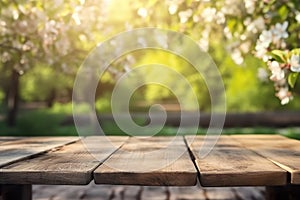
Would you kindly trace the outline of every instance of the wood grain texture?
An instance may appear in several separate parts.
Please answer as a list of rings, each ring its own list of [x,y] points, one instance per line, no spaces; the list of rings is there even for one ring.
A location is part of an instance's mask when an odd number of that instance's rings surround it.
[[[7,165],[12,163],[38,154],[43,153],[52,149],[58,147],[74,142],[80,138],[76,137],[33,137],[27,138],[26,137],[16,140],[10,139],[12,140],[4,142],[0,145],[0,167]]]
[[[202,158],[199,157],[199,152],[205,137],[197,136],[193,142],[191,137],[187,136],[186,139],[189,146],[195,158],[195,162],[200,172],[200,183],[204,186],[252,186],[275,185],[282,185],[286,184],[287,172],[274,164],[268,160],[245,148],[239,143],[229,136],[221,136],[211,152],[206,157]],[[213,139],[211,135],[208,139]]]
[[[6,137],[1,136],[0,139],[0,145],[2,145],[6,143],[18,140],[25,138],[23,137],[12,137],[6,136],[8,137],[4,136]]]
[[[291,184],[300,184],[300,141],[289,139],[285,137],[278,135],[248,135],[238,136],[231,136],[241,143],[247,148],[268,159],[277,165],[286,170],[291,174]]]
[[[0,184],[66,184],[64,185],[71,184],[75,185],[88,184],[92,179],[92,172],[98,165],[123,144],[127,137],[109,137],[109,141],[107,141],[107,137],[88,137],[76,142],[62,147],[62,148],[51,151],[41,155],[8,165],[0,169]],[[111,146],[110,140],[113,144]]]
[[[95,184],[110,184],[133,185],[164,186],[186,186],[195,185],[197,180],[197,172],[190,157],[186,146],[182,137],[152,137],[148,138],[138,137],[133,137],[107,160],[95,170],[94,175]]]

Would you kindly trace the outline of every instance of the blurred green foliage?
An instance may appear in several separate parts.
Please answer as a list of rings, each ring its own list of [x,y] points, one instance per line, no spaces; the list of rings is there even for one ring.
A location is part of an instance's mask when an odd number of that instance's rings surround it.
[[[40,27],[46,29],[48,25],[60,31],[53,42],[54,46],[44,47],[39,39],[31,35],[36,49],[32,55],[25,51],[29,61],[22,71],[20,81],[20,98],[24,102],[46,101],[50,107],[56,102],[70,102],[72,97],[72,89],[77,70],[80,63],[92,48],[98,43],[121,31],[128,29],[151,26],[184,32],[196,41],[200,39],[204,30],[201,24],[194,23],[191,16],[186,23],[179,23],[180,16],[172,15],[167,12],[169,5],[155,0],[145,3],[141,1],[132,0],[131,3],[114,1],[107,3],[100,1],[107,10],[100,10],[98,5],[89,1],[82,5],[80,0],[72,3],[67,1],[58,5],[50,2],[44,5],[37,2],[26,3],[22,1],[16,1],[25,8],[16,6],[4,0],[2,11],[5,15],[10,16],[6,8],[19,12],[19,20],[26,20],[31,17],[27,13],[43,12],[39,14],[47,19],[47,24]],[[221,72],[226,89],[227,103],[228,112],[251,112],[283,109],[299,110],[300,103],[294,102],[282,108],[279,101],[275,98],[272,83],[267,79],[263,82],[257,78],[259,68],[266,65],[251,54],[245,56],[245,62],[241,65],[237,65],[232,59],[232,52],[225,48],[227,44],[224,38],[222,27],[211,25],[209,37],[210,41],[209,52]],[[206,85],[203,79],[190,64],[183,59],[170,53],[157,50],[144,50],[139,52],[131,52],[129,56],[133,57],[135,62],[129,64],[130,69],[143,64],[156,63],[165,65],[185,76],[192,86],[193,90],[197,96],[201,111],[210,111],[210,96]],[[154,102],[169,103],[178,103],[173,93],[165,87],[154,85],[149,85],[139,89],[131,99],[131,106],[144,102],[145,109]],[[95,101],[95,105],[98,112],[110,112],[110,98],[116,79],[109,71],[100,79]],[[4,101],[8,91],[10,76],[4,64],[0,64],[0,100]],[[190,0],[190,2],[180,3],[179,11],[192,8],[195,16],[200,15],[205,6]],[[174,93],[185,95],[186,106],[191,100],[191,95],[171,77],[165,77],[168,82],[176,85]],[[128,55],[124,55],[113,63],[110,68],[114,68],[123,74]],[[226,22],[231,29],[238,32],[246,28],[234,17]],[[285,20],[287,12],[286,6],[282,6],[278,11],[279,15]],[[143,18],[138,13],[140,8],[148,9],[147,16]],[[35,57],[40,50],[45,51],[43,55],[47,62]],[[2,37],[3,41],[8,41],[13,44],[13,40],[7,34]],[[211,1],[219,10],[224,2]],[[24,44],[22,33],[18,30],[21,38],[17,43]],[[63,47],[68,47],[68,53],[62,54]],[[35,14],[36,23],[40,23],[39,15]],[[61,25],[65,25],[65,31],[56,27]],[[151,80],[151,72],[148,76],[140,78]],[[18,63],[19,57],[11,57],[15,60],[14,64]],[[38,27],[35,34],[40,37]],[[11,20],[12,25],[7,27],[13,28],[13,16]],[[219,82],[213,87],[218,88]],[[64,44],[58,39],[64,39]],[[6,50],[13,55],[12,50]],[[99,19],[94,18],[98,13]],[[89,13],[81,13],[85,11],[91,11]],[[29,11],[23,12],[23,8]],[[115,13],[123,13],[119,16]],[[46,10],[47,6],[52,8]],[[199,8],[194,7],[199,4]],[[61,45],[56,45],[56,41]],[[83,51],[78,52],[79,48]]]
[[[51,95],[55,95],[57,97],[68,97],[68,91],[72,91],[73,83],[72,78],[68,77],[66,74],[60,73],[56,71],[52,68],[47,66],[39,66],[41,67],[36,67],[29,71],[23,76],[21,76],[21,84],[20,93],[22,100],[27,102],[38,101],[46,101]],[[53,91],[56,94],[52,94]],[[70,97],[68,100],[70,101]]]
[[[49,108],[21,111],[18,117],[16,126],[8,129],[0,115],[0,135],[77,135],[75,127],[62,124],[66,117],[72,115],[72,87],[78,68],[91,49],[97,44],[122,31],[145,27],[156,27],[179,31],[188,35],[196,41],[200,40],[205,29],[200,23],[192,22],[192,17],[184,24],[180,23],[178,15],[171,15],[167,12],[168,6],[155,0],[145,2],[136,0],[124,1],[111,1],[104,10],[96,2],[86,1],[86,5],[81,5],[80,1],[67,1],[56,7],[55,2],[50,1],[44,5],[40,2],[34,1],[27,5],[25,1],[13,1],[3,0],[0,5],[4,5],[0,11],[2,15],[6,7],[10,9],[6,14],[11,17],[8,28],[12,30],[21,20],[34,22],[26,12],[34,13],[38,10],[43,14],[47,23],[38,17],[38,12],[34,15],[38,25],[34,33],[29,32],[26,38],[21,29],[16,33],[18,37],[14,39],[13,34],[1,35],[0,39],[13,47],[17,43],[21,50],[29,39],[34,43],[32,49],[19,53],[9,48],[1,48],[0,79],[0,88],[1,114],[7,111],[5,104],[10,84],[10,78],[11,69],[16,70],[20,73],[20,99],[22,103],[28,104],[34,102],[47,102]],[[228,112],[251,112],[275,110],[300,110],[300,101],[292,101],[289,105],[282,107],[279,100],[275,98],[273,86],[268,77],[263,81],[258,79],[258,69],[266,65],[249,53],[245,58],[245,62],[241,65],[237,65],[232,59],[232,52],[225,48],[227,44],[224,38],[224,34],[220,27],[212,27],[209,36],[210,41],[209,53],[220,70],[226,89],[226,98]],[[114,61],[110,67],[122,74],[131,56],[135,62],[129,64],[130,69],[145,64],[158,63],[171,68],[185,77],[190,83],[194,92],[197,96],[201,111],[209,111],[211,105],[209,92],[203,79],[187,61],[168,52],[148,49],[141,51],[132,52]],[[185,97],[184,101],[187,106],[191,100],[191,93],[188,92],[170,76],[165,77],[167,82],[176,86],[174,91],[159,85],[149,85],[139,88],[131,98],[130,106],[133,111],[147,111],[152,103],[173,104],[178,103],[173,92],[180,94]],[[101,79],[95,97],[95,107],[98,113],[104,113],[111,112],[111,94],[117,79],[113,73],[108,70]],[[224,130],[224,134],[241,133],[278,133],[299,138],[299,128],[276,129],[257,127],[259,128],[241,129],[237,128]],[[247,27],[240,21],[236,19],[228,19],[227,24],[233,31],[242,32]],[[183,1],[178,10],[185,10],[190,7],[194,9],[195,14],[200,15],[203,8],[191,5],[197,1]],[[103,124],[103,128],[110,134],[124,134],[113,122]],[[43,29],[49,29],[49,35],[54,34],[52,44],[47,46],[47,37],[39,32]],[[159,134],[164,135],[172,135],[176,132],[176,128],[164,127]],[[278,16],[284,20],[287,16],[287,9],[283,4],[278,11]],[[146,18],[139,17],[137,12],[141,7],[149,8],[149,12]],[[89,111],[90,107],[86,105],[80,105],[77,109],[77,113]],[[13,10],[20,13],[17,21],[10,14]],[[3,61],[7,52],[11,55],[11,63]],[[22,8],[13,3],[26,4],[25,8],[29,10],[23,13]],[[150,80],[154,75],[150,73],[146,76],[142,76],[139,78]],[[76,14],[83,19],[79,24],[76,20]],[[199,134],[205,133],[205,129],[199,129]],[[214,86],[217,88],[221,84],[216,82]],[[220,7],[217,1],[210,1]],[[138,119],[137,123],[144,123]],[[190,130],[186,129],[187,135]],[[295,94],[297,99],[299,94]]]

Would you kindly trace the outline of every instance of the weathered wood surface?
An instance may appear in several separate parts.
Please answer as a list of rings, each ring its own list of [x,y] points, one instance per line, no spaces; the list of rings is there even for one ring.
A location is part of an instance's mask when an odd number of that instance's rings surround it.
[[[2,144],[6,143],[18,140],[25,138],[23,137],[8,137],[10,136],[5,137],[1,136],[0,139],[0,145],[4,145]]]
[[[95,170],[94,175],[94,179],[97,184],[114,184],[137,185],[159,185],[164,186],[173,185],[182,186],[195,185],[197,180],[197,172],[187,150],[187,148],[182,137],[155,137],[149,138],[137,137],[133,137],[125,144],[106,161]]]
[[[88,137],[75,143],[61,147],[62,148],[51,151],[41,155],[8,165],[0,169],[0,184],[67,184],[71,184],[75,185],[84,184],[88,184],[92,179],[92,172],[96,167],[119,147],[123,144],[127,137],[109,137],[109,139],[113,144],[113,146],[106,140],[108,137]]]
[[[200,158],[199,152],[204,140],[204,137],[197,137],[192,142],[191,137],[186,137],[189,146],[195,158],[195,162],[200,172],[200,181],[203,186],[252,186],[275,185],[282,185],[286,184],[287,172],[274,164],[270,161],[260,156],[252,151],[245,148],[239,143],[229,136],[222,136],[209,154],[205,158]],[[213,139],[213,135],[209,138]]]
[[[15,140],[11,138],[0,138],[0,177],[0,184],[87,184],[94,178],[97,184],[157,185],[164,186],[172,185],[183,186],[196,184],[198,174],[195,165],[199,169],[201,183],[205,186],[265,186],[284,185],[290,181],[294,184],[300,184],[300,142],[276,135],[236,135],[234,136],[222,136],[210,154],[204,158],[200,158],[198,154],[203,142],[204,136],[199,136],[192,142],[189,136],[185,136],[187,143],[191,150],[193,157],[190,156],[183,137],[120,137],[88,137],[79,142],[77,137],[53,137],[19,138]]]
[[[62,146],[73,142],[79,139],[78,137],[31,137],[29,138],[22,138],[15,140],[11,138],[3,138],[7,142],[3,142],[1,145],[0,143],[0,167],[4,166],[17,161],[36,155],[45,152],[54,148]]]
[[[240,136],[236,135],[232,137],[242,143],[244,147],[250,149],[260,155],[268,159],[277,165],[286,170],[291,174],[291,184],[300,184],[300,141],[289,139],[285,137],[278,135],[246,135]]]

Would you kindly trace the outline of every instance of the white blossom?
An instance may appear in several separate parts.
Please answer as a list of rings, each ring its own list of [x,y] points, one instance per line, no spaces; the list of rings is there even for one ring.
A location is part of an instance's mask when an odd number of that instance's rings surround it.
[[[27,51],[31,50],[34,46],[34,45],[31,41],[27,41],[24,45],[23,43],[22,49],[23,51]]]
[[[232,34],[228,27],[225,27],[223,31],[226,38],[228,39],[232,39]]]
[[[276,94],[277,97],[281,100],[281,104],[284,105],[288,103],[289,103],[290,99],[291,101],[293,97],[292,96],[290,92],[289,91],[288,87],[281,87],[277,93]]]
[[[14,20],[18,20],[19,19],[19,15],[18,10],[14,9],[12,13],[13,18]]]
[[[252,18],[248,17],[244,19],[243,23],[246,27],[247,26],[251,23],[251,19]]]
[[[225,16],[222,12],[218,12],[216,15],[216,23],[219,24],[224,24],[226,20],[225,17]]]
[[[244,53],[248,53],[250,49],[251,45],[251,42],[247,41],[249,42],[244,42],[241,44],[240,45],[240,50]]]
[[[272,74],[271,73],[270,79],[273,81],[279,81],[285,78],[285,74],[283,70],[281,69],[280,65],[277,61],[273,61],[268,63],[269,67],[270,70]]]
[[[198,23],[200,21],[200,17],[197,15],[193,15],[193,21],[194,23]]]
[[[189,10],[182,11],[178,13],[180,19],[180,23],[186,23],[190,17],[191,17],[193,13],[192,9],[187,9]]]
[[[237,64],[240,65],[244,62],[244,58],[242,56],[241,52],[237,49],[235,49],[232,53],[231,58],[232,56],[233,61]]]
[[[272,29],[273,33],[275,42],[276,42],[283,38],[286,39],[284,38],[288,38],[288,34],[286,30],[287,30],[288,24],[288,23],[286,20],[284,23],[280,24],[281,23],[276,23],[276,24],[273,30]]]
[[[264,44],[259,40],[258,39],[255,47],[255,53],[256,57],[261,58],[261,59],[267,54],[267,50]]]
[[[246,22],[248,21],[243,22],[246,23],[247,29],[247,31],[254,33],[258,33],[260,31],[265,29],[265,23],[263,17],[259,16],[261,17],[259,17],[253,21],[251,22]]]
[[[137,13],[140,17],[145,18],[148,16],[148,12],[146,8],[139,8],[137,12]]]
[[[300,12],[297,12],[295,18],[298,23],[300,23]]]
[[[255,10],[255,6],[256,0],[244,0],[245,7],[248,14],[253,14],[254,10]]]
[[[240,5],[241,7],[240,3],[235,0],[225,0],[224,3],[224,4],[221,10],[224,14],[233,15],[239,15],[241,12]]]
[[[79,15],[79,13],[75,12],[72,14],[72,19],[75,21],[76,25],[81,25],[81,21]]]
[[[2,20],[0,20],[0,26],[6,27],[4,26],[6,26],[6,22]]]
[[[205,8],[201,14],[202,18],[205,19],[203,20],[207,22],[211,22],[213,21],[215,16],[217,12],[216,8],[207,7],[209,8]]]
[[[298,55],[292,55],[290,59],[291,71],[296,72],[300,72],[300,56]]]
[[[25,56],[23,55],[20,60],[20,64],[23,65],[25,65],[29,63],[29,59]]]
[[[240,39],[243,40],[243,41],[247,39],[247,36],[245,34],[241,34],[243,35],[240,35]]]
[[[268,49],[273,40],[273,32],[268,30],[263,30],[259,37],[259,38],[256,43],[255,50],[256,50],[255,55],[259,58],[263,59],[263,61],[267,62],[269,60],[269,56],[267,55]]]
[[[47,33],[51,33],[57,35],[58,35],[58,28],[59,26],[56,21],[52,20],[51,20],[47,22],[46,22],[45,26],[45,30]]]
[[[3,64],[4,63],[5,63],[11,60],[12,58],[11,54],[9,54],[9,53],[5,51],[0,57],[0,58]]]
[[[288,104],[290,100],[290,97],[286,96],[288,97],[283,97],[285,98],[281,99],[281,104],[284,105]]]
[[[171,4],[168,9],[170,15],[172,15],[176,13],[178,9],[178,5],[174,4]]]
[[[261,45],[266,48],[268,48],[270,45],[273,39],[272,31],[269,31],[266,30],[262,31],[262,32],[259,37],[260,42],[261,41],[260,45]]]
[[[86,42],[87,40],[87,39],[86,35],[82,34],[81,33],[78,37],[80,41]]]

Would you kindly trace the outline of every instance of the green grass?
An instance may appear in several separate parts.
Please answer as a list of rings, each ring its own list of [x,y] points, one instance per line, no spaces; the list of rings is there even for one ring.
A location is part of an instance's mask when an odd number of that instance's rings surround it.
[[[4,121],[0,121],[0,135],[5,136],[3,135],[16,136],[42,136],[73,135],[77,135],[75,127],[71,126],[67,126],[65,127],[60,125],[66,115],[64,114],[52,113],[47,109],[42,109],[38,110],[25,112],[20,113],[15,127],[7,127]]]
[[[49,109],[40,109],[20,112],[19,115],[16,126],[14,127],[7,127],[4,121],[0,121],[0,136],[77,136],[78,134],[75,126],[71,125],[61,125],[66,116],[72,115],[72,108],[71,104],[64,105],[56,104],[53,108]],[[240,128],[229,128],[223,129],[222,134],[230,135],[233,134],[280,134],[291,138],[300,139],[300,127],[278,128],[266,127],[262,127]],[[113,122],[105,122],[100,125],[106,135],[128,135],[123,131]],[[155,135],[160,136],[169,136],[176,135],[178,130],[176,127],[165,126]],[[187,135],[195,133],[195,128],[183,128],[181,134]],[[198,128],[196,132],[199,135],[203,135],[207,133],[207,129],[203,128]],[[137,124],[142,124],[145,122],[141,119],[136,119]],[[88,127],[83,127],[87,134],[92,130]],[[83,105],[82,110],[83,112],[86,109]]]

